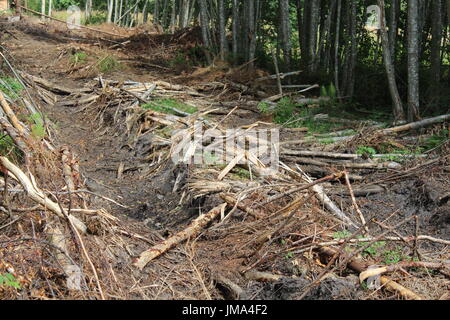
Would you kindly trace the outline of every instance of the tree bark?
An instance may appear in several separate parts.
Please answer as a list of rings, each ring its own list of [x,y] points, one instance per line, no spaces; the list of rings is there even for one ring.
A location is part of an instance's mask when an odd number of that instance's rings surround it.
[[[227,49],[228,44],[227,43],[226,34],[225,15],[225,11],[224,0],[218,0],[219,28],[219,34],[220,58],[224,61],[228,50]]]
[[[378,4],[381,10],[380,23],[380,30],[383,50],[384,63],[388,80],[390,93],[393,101],[393,108],[394,118],[396,122],[403,121],[405,117],[401,100],[398,90],[395,78],[395,71],[393,63],[391,59],[391,51],[389,47],[389,41],[387,32],[386,28],[385,9],[385,5],[384,0],[378,0]]]
[[[233,19],[232,26],[232,44],[233,58],[236,60],[238,58],[239,48],[239,35],[238,37],[240,25],[239,16],[239,1],[237,0],[233,0],[233,11],[232,15]]]
[[[285,71],[289,71],[291,62],[291,28],[290,19],[289,4],[289,0],[279,0],[280,18],[280,30],[283,50],[284,56],[285,65],[286,65]]]
[[[334,57],[334,74],[335,86],[338,98],[339,97],[341,97],[340,89],[339,74],[339,56],[340,30],[341,18],[342,4],[342,0],[337,0],[337,5],[336,22],[335,41],[334,50],[335,48]]]
[[[308,70],[311,72],[316,72],[315,65],[316,67],[315,61],[317,53],[317,36],[319,23],[320,11],[320,0],[311,0],[310,18],[309,31],[309,57],[308,66],[309,66]]]
[[[419,0],[410,0],[408,3],[408,110],[407,115],[410,122],[419,118],[419,46],[419,30],[418,26],[419,14]]]
[[[41,13],[44,14],[45,14],[46,3],[45,0],[41,0]],[[44,20],[45,20],[45,16],[41,16],[41,19]]]
[[[398,23],[397,23],[399,7],[400,5],[399,0],[393,0],[391,1],[390,14],[389,37],[390,48],[391,52],[391,59],[394,63],[395,59],[396,45],[396,41],[398,30]]]
[[[432,23],[432,32],[431,55],[431,84],[432,88],[431,93],[433,96],[439,94],[439,84],[441,76],[441,53],[442,31],[442,5],[441,0],[433,0]]]
[[[209,23],[206,0],[199,0],[200,10],[200,20],[202,33],[202,37],[204,45],[208,50],[211,50],[211,43],[209,35]],[[208,64],[212,64],[212,60],[210,54],[206,54],[207,58]]]

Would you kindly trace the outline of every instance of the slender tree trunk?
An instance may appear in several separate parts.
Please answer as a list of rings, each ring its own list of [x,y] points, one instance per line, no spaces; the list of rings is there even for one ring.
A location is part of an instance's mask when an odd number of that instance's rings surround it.
[[[41,13],[44,14],[45,14],[46,5],[46,1],[45,0],[41,0]],[[42,18],[40,19],[45,20],[45,17],[43,16],[40,17]]]
[[[199,0],[200,10],[200,15],[202,35],[204,45],[208,50],[212,50],[209,34],[209,23],[206,0]],[[212,64],[212,60],[210,55],[209,53],[205,56],[207,56],[207,60],[208,64]]]
[[[404,113],[402,104],[401,99],[399,95],[397,86],[395,78],[395,71],[393,63],[391,59],[391,51],[389,47],[389,40],[386,28],[385,7],[384,0],[378,0],[378,4],[381,10],[380,23],[380,28],[382,44],[382,48],[384,60],[384,63],[389,84],[389,88],[393,102],[393,108],[394,118],[396,122],[404,121]]]
[[[114,4],[114,0],[108,0],[107,3],[108,7],[107,12],[108,10],[107,18],[107,22],[110,23],[112,22],[112,17]]]
[[[189,22],[190,6],[190,0],[183,0],[181,5],[180,14],[180,26],[181,28],[185,28],[187,27]]]
[[[315,66],[316,66],[315,62],[317,53],[317,44],[318,30],[320,14],[320,0],[311,0],[310,22],[309,29],[309,57],[308,66],[309,66],[308,70],[311,72],[316,72]]]
[[[303,20],[302,27],[303,25],[303,30],[301,33],[301,45],[303,49],[302,55],[303,65],[307,67],[311,61],[310,54],[310,41],[309,41],[311,34],[310,26],[311,16],[311,4],[312,0],[306,0],[304,1],[303,12]]]
[[[349,31],[351,44],[350,45],[350,54],[348,68],[347,72],[348,72],[346,87],[346,96],[353,97],[354,92],[355,78],[355,74],[357,55],[357,34],[356,30],[357,26],[357,18],[356,1],[350,1],[350,29]]]
[[[335,41],[334,50],[335,48],[334,57],[334,76],[335,86],[338,98],[339,97],[341,97],[340,89],[339,76],[339,56],[340,32],[341,18],[342,4],[342,0],[337,0],[336,19]]]
[[[48,3],[48,16],[52,16],[52,0],[49,0]]]
[[[153,16],[153,23],[155,24],[159,24],[159,12],[160,4],[160,0],[155,0]]]
[[[284,56],[285,66],[286,71],[290,70],[291,58],[291,28],[290,19],[289,4],[289,0],[279,0],[280,16],[280,27],[282,44]]]
[[[391,59],[394,63],[395,60],[396,44],[398,29],[398,23],[397,23],[399,8],[400,5],[399,0],[393,0],[391,1],[390,14],[389,36],[389,40],[391,52]]]
[[[143,11],[142,10],[143,19],[143,23],[146,24],[148,20],[148,6],[149,0],[146,0],[144,4]]]
[[[223,61],[224,60],[226,56],[228,50],[227,49],[228,46],[226,36],[225,14],[225,11],[224,0],[218,0],[219,28],[219,37],[220,57]]]
[[[119,0],[114,0],[114,20],[113,18],[114,23],[117,23],[117,20],[119,16],[118,17],[119,13]]]
[[[442,5],[441,0],[433,0],[432,23],[432,32],[431,55],[431,73],[432,79],[431,84],[432,88],[431,92],[433,96],[439,94],[438,88],[441,76],[441,56],[442,28],[443,27],[442,20]]]
[[[173,33],[175,32],[176,22],[176,0],[173,0],[172,3],[171,13],[170,26],[170,32]]]
[[[256,51],[256,35],[255,14],[255,3],[253,0],[249,0],[248,3],[248,17],[247,15],[248,23],[248,34],[249,40],[248,53],[247,60],[250,61],[254,59]],[[253,67],[254,63],[252,61],[248,66]]]
[[[419,14],[419,0],[409,0],[408,3],[408,114],[408,121],[411,122],[419,118],[419,49],[419,30],[418,26]]]
[[[325,22],[324,31],[324,35],[323,39],[324,43],[322,45],[322,52],[321,56],[323,57],[323,65],[325,69],[328,73],[329,71],[329,67],[331,56],[331,51],[330,51],[332,46],[331,41],[331,28],[332,20],[334,16],[334,12],[336,11],[336,4],[337,4],[336,0],[332,0],[332,1],[327,18]]]
[[[239,32],[240,28],[239,13],[239,0],[233,0],[233,11],[232,15],[233,19],[232,24],[232,46],[233,56],[235,60],[238,58],[239,48]]]
[[[305,47],[304,49],[304,41],[303,39],[304,37],[303,32],[304,34],[303,23],[303,16],[302,12],[303,8],[302,4],[302,0],[296,0],[297,20],[298,38],[299,44],[301,61],[303,59]]]

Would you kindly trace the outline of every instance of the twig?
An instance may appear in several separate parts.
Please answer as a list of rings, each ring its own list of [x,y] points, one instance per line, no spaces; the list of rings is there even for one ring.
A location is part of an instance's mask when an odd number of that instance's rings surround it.
[[[367,227],[365,219],[361,211],[360,210],[355,198],[353,190],[351,186],[349,178],[348,173],[347,171],[344,171],[344,175],[347,186],[349,190],[353,205],[355,209],[358,214],[362,224],[363,225],[365,226],[366,235],[368,235],[370,233],[368,227]]]

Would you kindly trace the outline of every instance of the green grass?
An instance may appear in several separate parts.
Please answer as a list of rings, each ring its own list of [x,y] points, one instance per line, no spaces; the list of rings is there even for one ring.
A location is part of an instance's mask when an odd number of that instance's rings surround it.
[[[443,130],[442,130],[438,133],[433,135],[425,140],[423,147],[422,145],[423,151],[425,151],[431,150],[441,145],[446,141],[449,139],[449,130],[445,129]]]
[[[178,113],[172,109],[174,109],[191,114],[192,114],[198,111],[196,107],[183,103],[175,99],[164,98],[162,99],[157,99],[149,103],[142,106],[145,109],[150,109],[154,111],[170,114],[177,115]]]
[[[114,56],[108,55],[99,60],[98,64],[98,68],[101,72],[105,73],[117,70],[121,68],[122,66],[120,63]]]
[[[87,57],[88,57],[86,53],[82,51],[78,51],[71,55],[70,60],[71,63],[76,64],[80,63],[81,64],[85,64],[87,61]]]
[[[7,135],[4,135],[0,136],[0,155],[3,156],[8,156],[13,162],[17,163],[21,162],[23,158],[23,154],[21,150],[15,145],[11,137]]]
[[[0,79],[0,90],[12,99],[17,99],[24,88],[22,84],[15,78],[7,77],[3,77],[1,78]]]
[[[46,131],[44,125],[44,121],[41,114],[40,113],[37,113],[30,115],[27,120],[30,122],[32,136],[37,139],[41,139],[45,138],[46,134]]]
[[[6,274],[0,274],[0,287],[11,287],[17,289],[21,289],[20,283],[17,280],[14,275],[9,273],[4,273]]]

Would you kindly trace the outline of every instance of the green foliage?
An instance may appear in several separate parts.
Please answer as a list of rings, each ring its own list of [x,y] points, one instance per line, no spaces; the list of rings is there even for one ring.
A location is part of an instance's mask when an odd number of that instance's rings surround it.
[[[103,23],[107,21],[107,14],[104,12],[93,12],[88,18],[84,19],[84,24],[87,25],[92,25],[99,24]]]
[[[243,168],[237,166],[232,169],[232,173],[233,173],[239,178],[245,180],[249,180],[251,176],[249,171]]]
[[[292,252],[288,252],[285,256],[285,258],[289,260],[294,258],[294,253]]]
[[[397,248],[393,250],[387,250],[383,253],[384,257],[384,263],[387,264],[394,264],[399,262],[403,260],[402,252],[400,248]]]
[[[276,108],[274,112],[274,118],[273,118],[275,123],[283,124],[292,119],[295,108],[295,103],[288,97],[283,97],[278,103]]]
[[[322,97],[328,97],[332,100],[336,99],[336,89],[333,83],[329,83],[331,84],[327,87],[328,86],[321,86],[320,90],[321,96]]]
[[[0,78],[0,90],[12,99],[17,99],[24,88],[22,84],[15,78],[7,77],[2,77],[4,78]]]
[[[359,146],[356,151],[357,154],[362,155],[366,157],[370,157],[376,154],[377,152],[374,148],[366,146]]]
[[[85,52],[81,51],[78,51],[71,55],[70,60],[71,63],[76,64],[80,63],[81,64],[85,64],[87,61],[87,55]]]
[[[28,117],[29,122],[31,122],[31,135],[37,139],[41,139],[45,138],[46,134],[46,131],[44,125],[44,121],[41,114],[40,113],[36,113],[31,115]]]
[[[0,288],[1,286],[6,287],[11,287],[17,289],[21,289],[21,287],[20,283],[16,280],[15,276],[9,273],[4,273],[6,274],[0,274]]]
[[[260,112],[264,114],[270,114],[271,112],[270,108],[270,104],[266,102],[262,102],[258,103],[257,107]]]
[[[149,103],[142,106],[145,109],[150,109],[154,111],[161,112],[169,114],[177,115],[177,113],[174,109],[188,113],[192,114],[198,111],[196,107],[183,103],[175,99],[165,98],[161,99],[157,99]]]
[[[98,61],[98,68],[101,72],[105,73],[117,70],[121,68],[121,65],[115,57],[110,55],[108,55]]]
[[[427,151],[435,148],[443,144],[443,143],[449,139],[449,131],[450,130],[444,129],[428,138],[425,142],[423,147],[424,151]]]
[[[19,162],[23,159],[23,154],[21,150],[16,146],[12,139],[9,135],[2,135],[4,136],[0,136],[0,155],[3,156],[7,156],[11,158],[13,162]]]
[[[364,248],[363,255],[369,255],[373,257],[374,257],[379,255],[379,249],[385,246],[387,242],[383,241],[377,241],[379,242],[375,242],[365,249]],[[362,247],[368,244],[367,242],[362,242],[358,244]]]
[[[345,239],[350,237],[351,235],[352,234],[348,231],[346,230],[342,230],[344,231],[338,231],[333,234],[333,238],[336,240]]]

